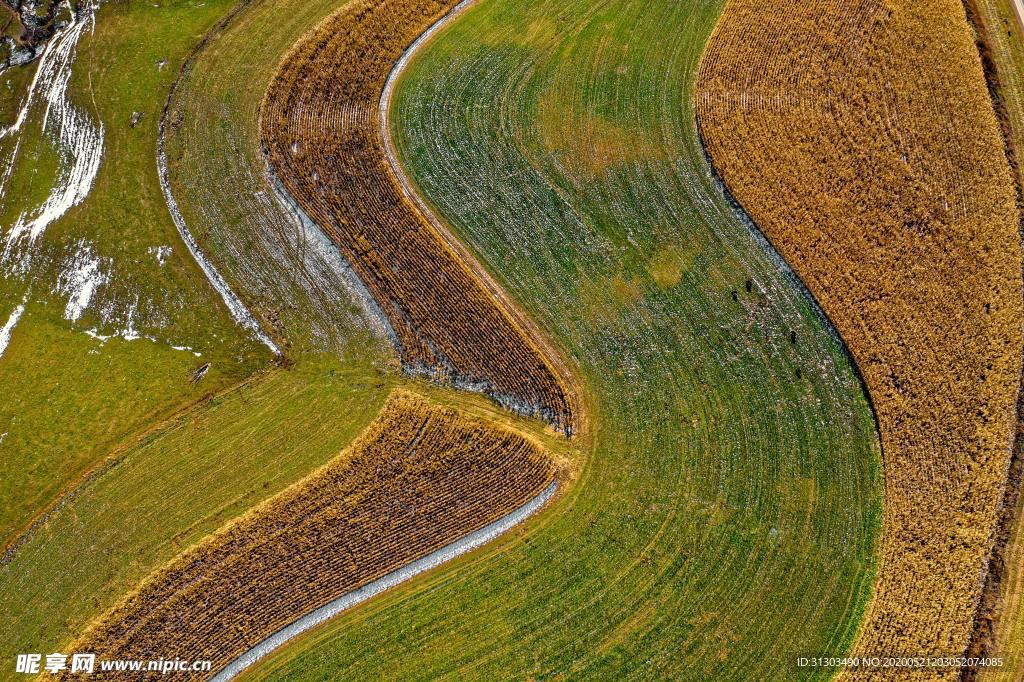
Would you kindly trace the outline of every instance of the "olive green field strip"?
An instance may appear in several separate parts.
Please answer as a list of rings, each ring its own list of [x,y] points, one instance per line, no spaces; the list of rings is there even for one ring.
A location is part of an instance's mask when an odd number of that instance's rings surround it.
[[[878,419],[884,453],[885,513],[879,580],[855,650],[865,654],[961,654],[967,648],[995,534],[1015,431],[1022,342],[1021,249],[1014,184],[973,35],[960,0],[774,3],[730,1],[701,63],[697,99],[699,127],[715,167],[738,200],[812,290],[841,333],[865,379]],[[959,670],[930,673],[952,679]]]
[[[228,522],[334,459],[373,421],[394,385],[393,377],[356,362],[342,364],[336,361],[300,361],[286,370],[276,367],[205,401],[109,457],[96,472],[59,500],[43,521],[29,530],[15,550],[0,562],[0,658],[13,661],[17,653],[64,651],[95,620],[138,586],[143,579]],[[0,679],[6,679],[13,669],[0,671]]]
[[[374,422],[345,452],[316,472],[223,528],[146,579],[138,590],[97,621],[73,647],[77,651],[95,651],[98,657],[151,659],[171,650],[180,658],[213,661],[213,672],[189,675],[189,679],[205,679],[282,627],[340,597],[503,517],[532,500],[554,481],[554,466],[538,445],[519,434],[432,403],[400,388],[393,393]]]
[[[49,64],[60,68],[40,75],[31,100],[23,99],[23,123],[0,140],[0,174],[5,177],[0,207],[0,252],[13,244],[14,224],[50,222],[34,241],[22,239],[0,266],[0,324],[11,323],[11,311],[24,307],[17,323],[11,326],[0,364],[0,435],[0,544],[6,546],[65,491],[121,444],[204,398],[246,378],[270,360],[270,355],[241,333],[179,240],[162,198],[154,161],[157,119],[173,74],[196,39],[231,4],[226,0],[213,0],[195,8],[186,0],[169,0],[158,7],[103,3],[92,19],[92,3],[80,3],[82,27],[77,43],[60,48],[51,40]],[[85,165],[80,146],[90,139],[77,125],[103,130],[103,152]],[[205,363],[210,366],[201,383],[191,383],[195,371]],[[96,172],[88,188],[76,185],[88,177],[83,165]],[[133,112],[142,115],[141,123],[131,126]]]
[[[852,646],[874,584],[882,499],[880,453],[869,404],[841,342],[782,260],[730,204],[709,168],[698,137],[690,93],[700,55],[723,3],[622,0],[480,0],[435,31],[389,80],[395,85],[386,116],[396,155],[414,190],[576,368],[588,407],[588,458],[556,511],[539,517],[528,539],[468,557],[459,568],[384,594],[289,643],[242,673],[247,679],[514,678],[782,680],[829,678],[832,670],[796,670],[796,655],[847,651]],[[403,50],[371,55],[406,30],[396,19],[399,3],[386,0],[370,8],[353,4],[316,29],[305,45],[328,75],[310,76],[294,86],[321,93],[358,92],[367,68],[353,68],[329,50],[346,35],[382,70]],[[333,94],[316,135],[284,137],[273,154],[289,159],[333,149],[335,129],[378,118],[376,88],[361,99]],[[271,94],[263,111],[264,132],[272,119]]]
[[[261,137],[275,175],[308,215],[331,236],[391,322],[406,367],[452,381],[458,386],[485,392],[507,407],[543,418],[568,433],[574,428],[573,400],[564,381],[537,346],[409,200],[390,169],[379,124],[380,96],[393,64],[412,40],[456,3],[414,0],[407,2],[355,2],[345,6],[302,39],[283,60],[264,101],[261,114]]]

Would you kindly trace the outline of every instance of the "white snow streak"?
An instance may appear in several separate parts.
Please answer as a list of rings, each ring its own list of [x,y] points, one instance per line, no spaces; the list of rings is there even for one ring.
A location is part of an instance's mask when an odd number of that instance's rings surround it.
[[[98,288],[109,281],[109,276],[100,270],[101,260],[93,255],[89,246],[82,243],[65,270],[59,274],[57,288],[60,293],[69,297],[63,314],[66,319],[73,322],[78,320],[86,310],[93,296]]]
[[[28,248],[21,258],[21,269],[28,270],[32,245],[50,224],[86,198],[96,177],[102,156],[104,132],[102,122],[94,121],[70,102],[68,91],[77,44],[87,25],[94,28],[97,2],[84,3],[77,15],[68,3],[73,17],[69,25],[55,35],[44,50],[24,104],[12,126],[0,131],[0,139],[20,131],[35,104],[45,104],[41,130],[44,135],[55,139],[61,162],[54,185],[42,205],[21,214],[6,237],[2,261],[11,259],[15,248],[26,239]],[[0,200],[4,197],[5,188],[20,148],[20,138],[0,175]]]
[[[0,357],[2,357],[10,341],[13,331],[24,312],[25,306],[27,302],[28,294],[26,294],[21,304],[18,305],[10,315],[6,323],[0,330]]]
[[[238,324],[249,331],[276,355],[282,355],[281,351],[241,300],[240,300],[214,266],[206,257],[194,237],[189,230],[171,191],[168,178],[167,161],[164,146],[164,119],[160,120],[158,138],[157,163],[159,180],[168,209],[182,239],[211,284],[221,297],[233,318]]]
[[[127,341],[132,341],[143,339],[159,344],[163,343],[153,336],[144,336],[132,331],[130,326],[128,330],[121,330],[109,335],[102,334],[95,328],[83,331],[86,335],[100,342],[100,347],[112,338],[121,338]],[[188,352],[197,357],[201,357],[202,353],[193,350],[190,346],[176,345],[167,343],[168,347],[177,351]]]

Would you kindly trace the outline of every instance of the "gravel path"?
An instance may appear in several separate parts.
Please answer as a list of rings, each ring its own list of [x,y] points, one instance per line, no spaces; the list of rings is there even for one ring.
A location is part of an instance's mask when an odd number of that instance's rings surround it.
[[[517,510],[453,543],[439,549],[354,591],[345,594],[283,628],[256,645],[227,666],[213,678],[213,682],[225,682],[235,677],[243,670],[300,634],[326,621],[347,609],[358,604],[423,572],[436,567],[458,556],[487,543],[523,521],[537,511],[551,498],[557,487],[557,482],[552,482],[546,489]]]

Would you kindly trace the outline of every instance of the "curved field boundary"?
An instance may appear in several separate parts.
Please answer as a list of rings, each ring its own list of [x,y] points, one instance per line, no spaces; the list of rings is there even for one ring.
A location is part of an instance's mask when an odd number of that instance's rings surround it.
[[[225,682],[231,679],[256,662],[292,639],[348,609],[465,553],[482,546],[524,521],[539,510],[551,499],[557,488],[557,481],[553,481],[542,492],[521,507],[502,518],[436,551],[331,602],[287,626],[258,644],[223,669],[213,678],[213,682]]]
[[[967,648],[996,533],[1014,433],[1021,367],[1021,251],[1014,186],[999,127],[962,2],[790,2],[771,8],[750,0],[731,0],[703,57],[698,78],[697,114],[701,133],[715,167],[736,197],[809,286],[847,342],[872,395],[884,447],[886,516],[879,581],[855,650],[862,655],[961,655]]]
[[[395,62],[384,85],[379,103],[380,127],[386,157],[393,175],[407,200],[415,206],[423,217],[458,257],[462,264],[466,265],[500,307],[541,351],[563,382],[570,397],[582,401],[583,390],[569,364],[564,361],[560,352],[537,327],[533,320],[521,312],[516,304],[483,266],[479,260],[437,215],[417,190],[398,159],[390,129],[390,109],[394,92],[402,74],[414,54],[418,51],[447,24],[454,20],[480,0],[463,0],[430,26],[412,42]],[[573,429],[577,434],[585,433],[588,427],[586,412],[580,403],[572,411],[574,420]]]
[[[297,8],[283,21],[259,22],[265,7],[251,0],[235,7],[203,40],[176,82],[164,116],[168,123],[161,138],[168,164],[167,181],[185,224],[207,244],[216,245],[216,258],[223,274],[291,359],[308,350],[343,354],[355,346],[365,346],[366,327],[382,341],[394,336],[385,318],[336,245],[286,195],[268,167],[259,142],[259,106],[282,55],[314,23],[337,10],[337,3],[310,3]],[[251,35],[246,41],[235,38],[241,26]]]
[[[251,0],[244,0],[234,8],[198,43],[184,63],[178,76],[172,84],[158,125],[157,166],[159,182],[170,215],[182,239],[193,258],[228,309],[233,319],[244,329],[250,332],[276,356],[282,356],[281,350],[241,299],[236,294],[214,265],[205,254],[189,229],[174,197],[169,182],[165,138],[169,113],[179,83],[188,73],[196,57],[216,34],[231,21],[236,14],[244,9]]]
[[[333,603],[334,612],[484,542],[536,511],[554,492],[555,466],[540,445],[520,434],[436,404],[408,391],[397,390],[360,438],[330,463],[226,526],[147,578],[139,588],[92,625],[73,647],[106,658],[151,658],[172,649],[181,658],[212,660],[216,671],[260,647],[264,640],[312,612],[326,617],[320,609]]]
[[[157,166],[160,185],[163,191],[168,210],[181,237],[193,258],[206,276],[211,285],[219,295],[238,324],[251,333],[273,353],[278,356],[282,355],[281,350],[267,333],[211,262],[206,256],[189,230],[174,198],[168,181],[167,162],[163,144],[165,124],[162,117],[160,125],[157,159]]]
[[[390,169],[380,124],[380,112],[386,112],[385,84],[409,42],[452,8],[452,3],[424,0],[408,4],[359,2],[342,8],[302,40],[284,60],[263,104],[261,130],[270,163],[288,191],[337,242],[392,323],[407,367],[489,395],[505,406],[525,414],[538,415],[570,434],[574,428],[576,398],[566,386],[570,384],[511,314],[508,298],[497,300],[475,274],[467,251],[455,252],[447,239],[420,213]],[[338,71],[357,75],[338,79]]]
[[[395,148],[414,185],[507,289],[582,367],[595,406],[594,453],[564,508],[531,537],[406,597],[385,597],[379,608],[351,611],[263,661],[253,675],[276,679],[395,678],[776,679],[793,677],[793,651],[843,648],[851,643],[874,576],[873,552],[881,503],[873,423],[850,366],[808,303],[735,216],[708,172],[687,107],[694,66],[720,7],[719,3],[510,0],[478,3],[426,43],[397,80],[388,114]]]

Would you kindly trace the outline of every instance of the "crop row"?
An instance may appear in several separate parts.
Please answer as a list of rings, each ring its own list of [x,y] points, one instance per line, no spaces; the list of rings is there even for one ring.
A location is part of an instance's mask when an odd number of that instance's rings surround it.
[[[473,272],[405,196],[388,163],[380,125],[379,105],[383,88],[394,63],[414,38],[456,3],[447,0],[388,1],[350,4],[314,29],[285,57],[264,101],[261,114],[261,133],[272,167],[288,191],[337,244],[384,311],[395,332],[406,366],[482,390],[508,406],[543,417],[562,429],[571,430],[572,416],[567,394],[548,361],[506,309],[502,309]]]
[[[392,396],[376,419],[348,450],[314,474],[277,495],[191,549],[149,577],[140,588],[95,623],[72,648],[76,651],[91,651],[106,659],[159,659],[173,653],[180,658],[212,660],[214,672],[280,628],[327,603],[508,514],[537,495],[554,478],[553,464],[536,444],[515,433],[438,406],[401,389]]]
[[[980,62],[960,0],[894,1],[784,0],[778,3],[730,1],[704,56],[698,78],[697,113],[700,130],[715,167],[733,194],[811,289],[844,338],[863,376],[875,408],[884,452],[885,512],[880,575],[859,639],[858,650],[867,653],[960,653],[967,643],[1006,478],[1021,365],[1021,255],[1012,179]]]

